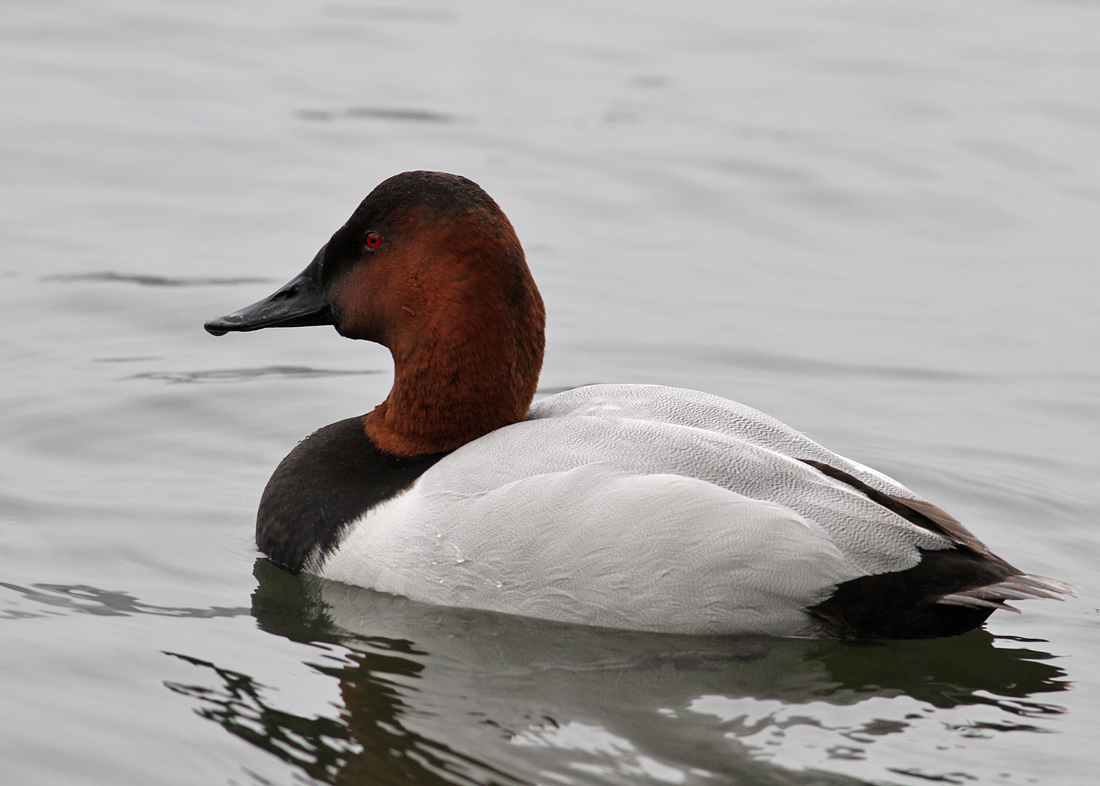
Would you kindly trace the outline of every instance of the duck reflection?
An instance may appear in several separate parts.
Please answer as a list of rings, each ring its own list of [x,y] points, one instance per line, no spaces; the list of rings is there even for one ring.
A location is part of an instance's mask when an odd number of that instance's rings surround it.
[[[343,708],[337,717],[300,717],[277,709],[271,692],[244,675],[187,655],[178,656],[214,675],[213,684],[167,686],[197,701],[199,713],[320,781],[334,784],[401,783],[633,782],[639,779],[683,783],[733,779],[765,783],[855,783],[845,775],[781,766],[782,757],[762,755],[761,735],[804,723],[832,738],[825,758],[835,762],[860,755],[878,737],[918,730],[923,722],[947,723],[937,712],[961,705],[986,707],[988,712],[959,734],[994,734],[1000,731],[1045,731],[1063,709],[1035,698],[1067,689],[1069,682],[1046,652],[978,630],[955,638],[898,642],[855,642],[676,636],[593,629],[507,616],[427,606],[310,576],[292,577],[260,560],[252,610],[262,629],[298,642],[331,644],[340,654],[339,665],[310,664],[339,682]]]

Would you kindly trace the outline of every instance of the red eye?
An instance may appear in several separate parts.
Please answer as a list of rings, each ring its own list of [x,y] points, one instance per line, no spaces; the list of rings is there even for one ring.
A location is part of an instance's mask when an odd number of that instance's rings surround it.
[[[375,249],[382,245],[384,241],[383,237],[379,234],[375,232],[369,232],[365,238],[365,244],[368,249]]]

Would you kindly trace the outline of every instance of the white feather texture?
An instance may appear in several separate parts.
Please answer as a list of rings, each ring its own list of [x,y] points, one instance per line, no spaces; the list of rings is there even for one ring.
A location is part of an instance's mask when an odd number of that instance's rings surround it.
[[[433,466],[406,492],[371,510],[349,528],[337,549],[311,571],[332,579],[438,604],[484,609],[577,623],[663,632],[813,635],[816,626],[805,610],[828,597],[838,583],[865,575],[903,570],[919,562],[918,549],[950,548],[949,540],[914,525],[799,460],[812,459],[835,466],[885,493],[916,499],[911,492],[885,476],[833,454],[782,423],[748,407],[699,392],[655,386],[600,385],[551,396],[533,406],[526,421],[496,431],[465,445]]]

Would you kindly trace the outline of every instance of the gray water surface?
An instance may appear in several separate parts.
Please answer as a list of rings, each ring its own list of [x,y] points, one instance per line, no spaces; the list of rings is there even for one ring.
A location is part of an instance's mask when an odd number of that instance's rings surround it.
[[[1100,537],[1100,6],[1092,2],[884,1],[442,3],[35,1],[0,6],[2,372],[0,408],[0,752],[4,784],[586,783],[759,784],[1094,783],[1100,705]],[[942,641],[859,643],[675,637],[597,630],[434,607],[309,578],[293,579],[258,559],[251,540],[255,507],[268,474],[296,442],[323,424],[368,411],[387,394],[392,370],[386,350],[318,328],[210,338],[201,323],[260,298],[299,271],[377,181],[406,169],[445,169],[477,180],[512,217],[550,311],[542,394],[595,382],[652,382],[705,390],[759,407],[843,454],[884,471],[955,514],[1009,562],[1080,586],[1076,600],[1024,603],[1022,616],[998,611],[982,631]]]

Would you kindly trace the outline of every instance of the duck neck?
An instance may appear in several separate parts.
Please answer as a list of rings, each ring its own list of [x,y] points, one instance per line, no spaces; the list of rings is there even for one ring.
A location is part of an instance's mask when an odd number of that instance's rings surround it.
[[[425,314],[405,340],[400,336],[389,342],[395,368],[394,384],[386,400],[363,418],[364,430],[377,448],[396,455],[409,456],[449,452],[496,429],[524,420],[534,396],[543,357],[545,313],[537,290],[527,272],[521,297],[507,302],[483,302],[485,290],[475,286],[470,298],[449,299],[435,314]]]

